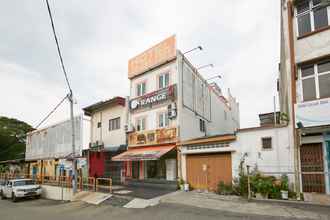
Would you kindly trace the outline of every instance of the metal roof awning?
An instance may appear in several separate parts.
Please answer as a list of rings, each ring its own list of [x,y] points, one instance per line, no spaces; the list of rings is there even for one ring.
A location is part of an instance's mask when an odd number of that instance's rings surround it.
[[[112,158],[113,161],[138,161],[153,160],[157,160],[164,155],[175,148],[177,146],[173,145],[169,145],[165,146],[153,146],[134,148],[128,149],[127,151]]]

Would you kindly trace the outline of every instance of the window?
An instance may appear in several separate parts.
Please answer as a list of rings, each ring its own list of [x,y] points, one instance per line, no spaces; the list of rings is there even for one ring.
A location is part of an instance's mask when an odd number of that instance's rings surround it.
[[[328,11],[330,11],[330,6],[322,6],[321,4],[321,0],[303,0],[298,3],[298,4],[296,8],[297,13],[297,17],[298,31],[299,36],[302,36],[310,32],[315,31],[328,26],[329,24]]]
[[[161,128],[168,127],[169,125],[169,123],[168,112],[165,112],[158,114],[158,127]]]
[[[313,64],[305,65],[300,67],[300,75],[302,94],[303,101],[309,101],[317,99],[327,98],[330,97],[330,60],[326,60]]]
[[[99,122],[97,124],[97,128],[101,128],[102,124],[103,123]]]
[[[137,96],[141,96],[145,94],[146,92],[146,83],[144,82],[137,84],[136,90],[136,94]]]
[[[262,140],[262,149],[272,149],[272,138],[270,137],[263,137]]]
[[[146,118],[140,118],[136,120],[136,127],[137,131],[142,131],[146,129]]]
[[[120,117],[116,118],[109,120],[109,131],[120,129]]]
[[[161,74],[158,78],[158,88],[160,89],[165,88],[169,86],[169,73],[164,73],[166,74]]]
[[[201,132],[205,132],[206,131],[206,127],[205,122],[203,119],[199,119],[200,125],[200,130]]]

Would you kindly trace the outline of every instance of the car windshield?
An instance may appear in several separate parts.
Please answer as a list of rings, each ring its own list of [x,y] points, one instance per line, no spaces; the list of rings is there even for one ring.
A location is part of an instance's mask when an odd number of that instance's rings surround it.
[[[32,180],[19,180],[21,181],[16,181],[14,182],[14,186],[20,186],[29,185],[33,185],[36,183]]]

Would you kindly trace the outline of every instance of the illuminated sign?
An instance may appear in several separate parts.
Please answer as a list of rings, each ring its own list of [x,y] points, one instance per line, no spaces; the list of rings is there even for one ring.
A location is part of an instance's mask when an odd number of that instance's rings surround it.
[[[172,98],[174,98],[176,97],[175,92],[176,94],[176,85],[172,85],[167,88],[154,92],[130,101],[130,109],[133,110],[134,110],[150,106],[164,102]]]

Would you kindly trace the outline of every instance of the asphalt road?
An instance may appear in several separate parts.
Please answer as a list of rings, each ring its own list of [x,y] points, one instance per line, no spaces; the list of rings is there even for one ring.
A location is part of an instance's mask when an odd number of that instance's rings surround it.
[[[228,212],[223,212],[212,210],[173,204],[161,204],[157,206],[144,209],[128,209],[120,207],[115,207],[107,204],[96,206],[91,205],[80,202],[67,203],[63,203],[55,201],[39,199],[41,200],[31,200],[21,201],[17,203],[13,203],[8,200],[0,200],[0,220],[34,220],[38,219],[53,220],[105,220],[114,219],[118,220],[123,219],[145,220],[164,219],[178,219],[182,220],[187,219],[191,220],[204,219],[215,219],[220,220],[224,219],[228,220],[245,219],[257,220],[285,219],[267,216],[244,215]]]

